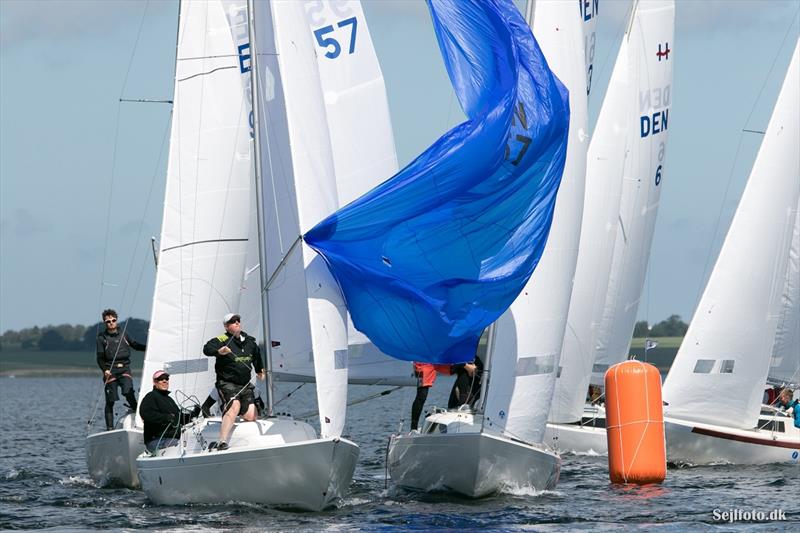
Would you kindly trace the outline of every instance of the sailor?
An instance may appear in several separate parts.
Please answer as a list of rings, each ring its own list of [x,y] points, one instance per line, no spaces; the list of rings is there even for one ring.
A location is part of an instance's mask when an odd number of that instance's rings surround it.
[[[103,377],[105,385],[105,415],[106,429],[110,431],[114,426],[114,403],[118,400],[117,387],[121,388],[123,396],[127,399],[128,407],[134,412],[138,406],[134,391],[130,367],[131,348],[138,351],[144,351],[147,346],[133,340],[127,333],[121,333],[118,328],[118,313],[112,309],[107,309],[102,312],[102,319],[105,325],[105,330],[98,334],[96,341],[96,347],[97,363],[103,373]]]
[[[160,449],[179,444],[180,427],[188,422],[199,414],[201,408],[197,405],[191,413],[183,412],[169,395],[169,374],[161,369],[153,373],[153,389],[142,398],[140,414],[144,423],[144,440],[147,450],[152,453]]]
[[[780,410],[787,410],[791,406],[793,399],[793,392],[791,389],[783,388],[779,393],[776,401],[774,407]]]
[[[414,373],[417,380],[417,387],[416,396],[412,404],[411,421],[411,432],[418,431],[418,425],[424,404],[427,398],[428,392],[434,383],[438,372],[447,375],[451,375],[451,365],[444,365],[414,362]]]
[[[775,407],[776,408],[785,412],[794,418],[794,426],[800,428],[800,400],[794,399],[792,390],[784,387],[779,394]]]
[[[481,385],[481,378],[483,370],[483,364],[481,358],[476,356],[473,362],[469,363],[456,364],[451,367],[451,373],[457,376],[454,382],[448,402],[448,409],[454,409],[464,405],[474,406],[480,395]]]
[[[216,385],[220,397],[223,416],[219,440],[215,447],[219,450],[225,450],[229,447],[228,442],[237,415],[242,415],[246,421],[255,421],[257,414],[255,402],[254,387],[250,382],[252,367],[260,380],[265,379],[265,370],[258,345],[255,339],[241,330],[241,318],[238,314],[230,313],[223,316],[224,333],[209,340],[202,350],[206,356],[215,357]]]

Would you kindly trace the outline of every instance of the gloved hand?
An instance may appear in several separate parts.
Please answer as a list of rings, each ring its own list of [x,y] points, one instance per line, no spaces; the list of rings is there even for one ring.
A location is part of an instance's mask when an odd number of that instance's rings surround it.
[[[192,409],[191,413],[190,418],[193,419],[197,418],[199,415],[201,411],[201,407],[200,406],[196,406]]]

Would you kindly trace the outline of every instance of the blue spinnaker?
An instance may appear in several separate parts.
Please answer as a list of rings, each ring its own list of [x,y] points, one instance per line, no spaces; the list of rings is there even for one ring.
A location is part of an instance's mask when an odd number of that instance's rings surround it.
[[[384,353],[400,359],[444,363],[462,362],[473,358],[481,332],[509,307],[529,279],[540,258],[547,239],[565,161],[569,117],[568,92],[551,71],[525,21],[510,0],[428,0],[438,41],[455,93],[468,120],[446,133],[422,154],[393,177],[322,221],[304,236],[306,242],[324,258],[342,290],[354,324]]]

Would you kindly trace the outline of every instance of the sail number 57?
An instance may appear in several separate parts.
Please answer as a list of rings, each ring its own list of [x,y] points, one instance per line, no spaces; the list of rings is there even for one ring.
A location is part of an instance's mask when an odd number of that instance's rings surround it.
[[[341,53],[342,48],[338,40],[332,36],[325,37],[326,35],[335,31],[333,24],[319,28],[313,32],[319,46],[327,49],[325,56],[331,59],[338,57]],[[335,25],[339,28],[343,28],[347,26],[351,26],[350,40],[348,54],[354,54],[356,38],[357,30],[357,21],[356,16],[342,20]]]

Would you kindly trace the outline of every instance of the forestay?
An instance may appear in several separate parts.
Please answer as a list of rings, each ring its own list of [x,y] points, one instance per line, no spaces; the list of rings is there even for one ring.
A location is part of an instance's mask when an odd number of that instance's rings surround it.
[[[159,258],[148,342],[140,394],[149,391],[152,385],[149,378],[155,370],[163,369],[171,374],[171,390],[179,404],[189,396],[202,403],[214,383],[214,360],[203,355],[202,348],[207,339],[222,332],[222,316],[237,309],[249,231],[249,211],[240,207],[247,204],[252,180],[248,120],[250,101],[245,92],[250,77],[241,69],[238,47],[248,37],[243,1],[182,1],[178,40],[172,124]]]
[[[576,3],[556,0],[537,0],[529,5],[527,18],[550,67],[569,90],[570,120],[566,163],[556,203],[551,231],[538,266],[518,297],[494,325],[493,342],[490,348],[490,374],[485,409],[485,427],[530,442],[541,442],[553,393],[567,318],[573,277],[575,270],[583,207],[588,137],[585,61],[583,50],[583,19]],[[516,28],[519,41],[532,40],[530,33]]]
[[[665,160],[672,92],[672,77],[674,57],[674,0],[653,0],[645,2],[635,2],[633,18],[627,36],[627,47],[622,49],[618,61],[627,61],[631,90],[625,118],[631,129],[627,139],[618,222],[611,268],[601,323],[596,341],[596,357],[592,381],[601,384],[606,368],[626,359],[634,327],[647,269],[662,185],[667,169]]]
[[[629,31],[636,11],[631,13],[588,150],[585,198],[577,264],[561,358],[561,370],[557,379],[549,421],[559,423],[573,422],[581,419],[595,355],[595,344],[604,307],[618,225],[620,200],[626,151],[631,136],[638,134],[635,118],[628,110],[638,101],[634,80],[629,75]]]
[[[781,299],[781,306],[768,378],[769,383],[781,385],[789,384],[795,387],[800,386],[800,205],[798,203],[792,237],[792,242],[789,252],[784,289]]]
[[[800,74],[799,42],[796,48],[745,189],[716,263],[686,335],[664,384],[663,396],[668,405],[664,414],[677,418],[746,429],[756,427],[781,312],[788,261],[800,194]]]
[[[524,285],[540,257],[551,222],[556,193],[563,169],[568,121],[567,92],[548,69],[535,42],[520,42],[513,37],[508,26],[524,27],[524,21],[509,1],[459,2],[432,0],[429,5],[446,66],[468,121],[451,130],[401,172],[316,226],[304,238],[325,258],[343,290],[356,328],[365,333],[382,351],[400,359],[455,363],[473,358],[480,333],[508,307]],[[507,18],[511,9],[517,18]]]

